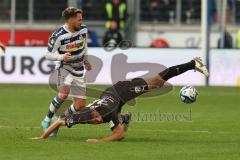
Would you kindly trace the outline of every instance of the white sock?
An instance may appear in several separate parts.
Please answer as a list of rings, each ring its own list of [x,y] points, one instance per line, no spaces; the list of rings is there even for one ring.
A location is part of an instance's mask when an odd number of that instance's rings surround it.
[[[72,113],[76,113],[77,112],[74,107],[73,104],[70,106],[70,108],[72,112]]]
[[[48,122],[52,121],[51,120],[47,115],[44,120]]]
[[[53,116],[57,109],[52,103],[51,103],[49,107],[49,109],[48,113],[45,118],[44,120],[50,122]]]

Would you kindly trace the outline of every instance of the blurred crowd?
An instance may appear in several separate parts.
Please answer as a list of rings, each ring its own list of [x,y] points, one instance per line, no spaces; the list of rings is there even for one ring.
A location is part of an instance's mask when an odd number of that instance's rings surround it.
[[[109,0],[105,2],[104,9],[104,17],[106,33],[104,35],[101,46],[103,46],[110,43],[111,45],[116,47],[119,43],[123,40],[124,32],[123,32],[126,26],[127,12],[127,8],[126,1],[124,0]],[[89,30],[88,38],[89,38],[88,43],[90,47],[98,47],[100,46],[98,42],[99,42],[98,37],[96,31],[92,30]],[[78,0],[78,6],[86,7],[94,7],[94,5],[92,5],[97,3],[96,0],[92,0],[84,1],[85,4],[83,5],[83,1],[82,0]],[[88,13],[89,12],[84,13],[87,15]],[[85,17],[88,18],[88,16]]]
[[[98,32],[90,27],[89,26],[88,41],[90,47],[96,47],[103,46],[108,43],[117,46],[125,37],[126,23],[129,17],[128,12],[127,0],[76,0],[77,7],[82,9],[84,12],[84,19],[91,21],[100,21],[105,23],[105,34],[99,38]],[[181,8],[180,23],[187,24],[199,24],[201,15],[201,0],[183,0],[179,1],[175,0],[140,0],[140,22],[152,22],[174,24],[177,22],[177,8],[176,10],[177,3],[181,3]],[[60,18],[61,12],[68,4],[68,0],[44,0],[38,1],[34,0],[33,9],[34,10],[33,14],[34,22],[46,20],[58,21]],[[240,0],[227,0],[227,8],[226,23],[240,23]],[[16,17],[17,21],[28,20],[28,0],[21,0],[21,3],[17,3],[16,8]],[[210,7],[210,11],[209,15],[211,23],[217,23],[219,20],[219,4],[220,0],[208,0]],[[7,0],[0,0],[0,21],[9,20],[10,16],[10,11],[11,1]],[[170,47],[167,42],[162,39],[157,39],[150,44],[150,47],[163,47],[165,48]],[[230,44],[228,45],[223,45],[231,49],[234,41],[226,28],[224,36],[224,44]],[[236,35],[236,46],[240,46],[240,30]],[[222,42],[220,40],[217,42],[219,47]],[[46,10],[47,7],[50,10]]]

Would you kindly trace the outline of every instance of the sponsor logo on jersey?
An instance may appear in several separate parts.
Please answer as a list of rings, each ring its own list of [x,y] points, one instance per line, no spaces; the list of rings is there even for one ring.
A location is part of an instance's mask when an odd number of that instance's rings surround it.
[[[140,86],[136,86],[138,87],[135,87],[134,91],[135,89],[135,93],[139,93],[142,92],[142,88]]]
[[[144,85],[140,86],[134,86],[136,87],[129,89],[132,91],[136,93],[138,93],[142,92],[147,91],[147,85]]]
[[[82,42],[78,43],[74,43],[66,45],[66,49],[69,51],[74,51],[80,49],[82,49],[84,47],[84,43]]]

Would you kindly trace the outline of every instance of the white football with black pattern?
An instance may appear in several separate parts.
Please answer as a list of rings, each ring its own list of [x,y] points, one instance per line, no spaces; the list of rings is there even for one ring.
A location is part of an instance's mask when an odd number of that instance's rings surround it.
[[[196,101],[198,96],[198,92],[195,87],[191,86],[184,86],[180,91],[180,95],[181,101],[188,104],[192,103]]]

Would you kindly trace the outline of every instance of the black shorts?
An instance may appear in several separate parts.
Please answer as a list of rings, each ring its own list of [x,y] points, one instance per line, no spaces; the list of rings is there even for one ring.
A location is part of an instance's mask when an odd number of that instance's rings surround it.
[[[91,122],[92,117],[91,114],[93,110],[97,111],[102,117],[103,119],[103,123],[109,123],[111,129],[115,128],[120,122],[119,123],[118,112],[119,102],[114,98],[111,96],[106,96],[102,98],[94,101],[94,102],[85,107],[78,112],[73,114],[68,115],[65,119],[65,123],[69,128],[73,125],[82,123],[82,124]]]
[[[122,105],[128,101],[133,99],[139,96],[148,91],[148,87],[147,83],[144,79],[140,78],[136,78],[130,81],[120,81],[105,90],[100,97],[101,98],[107,95],[111,94],[116,100],[120,100],[121,103],[120,104]]]

